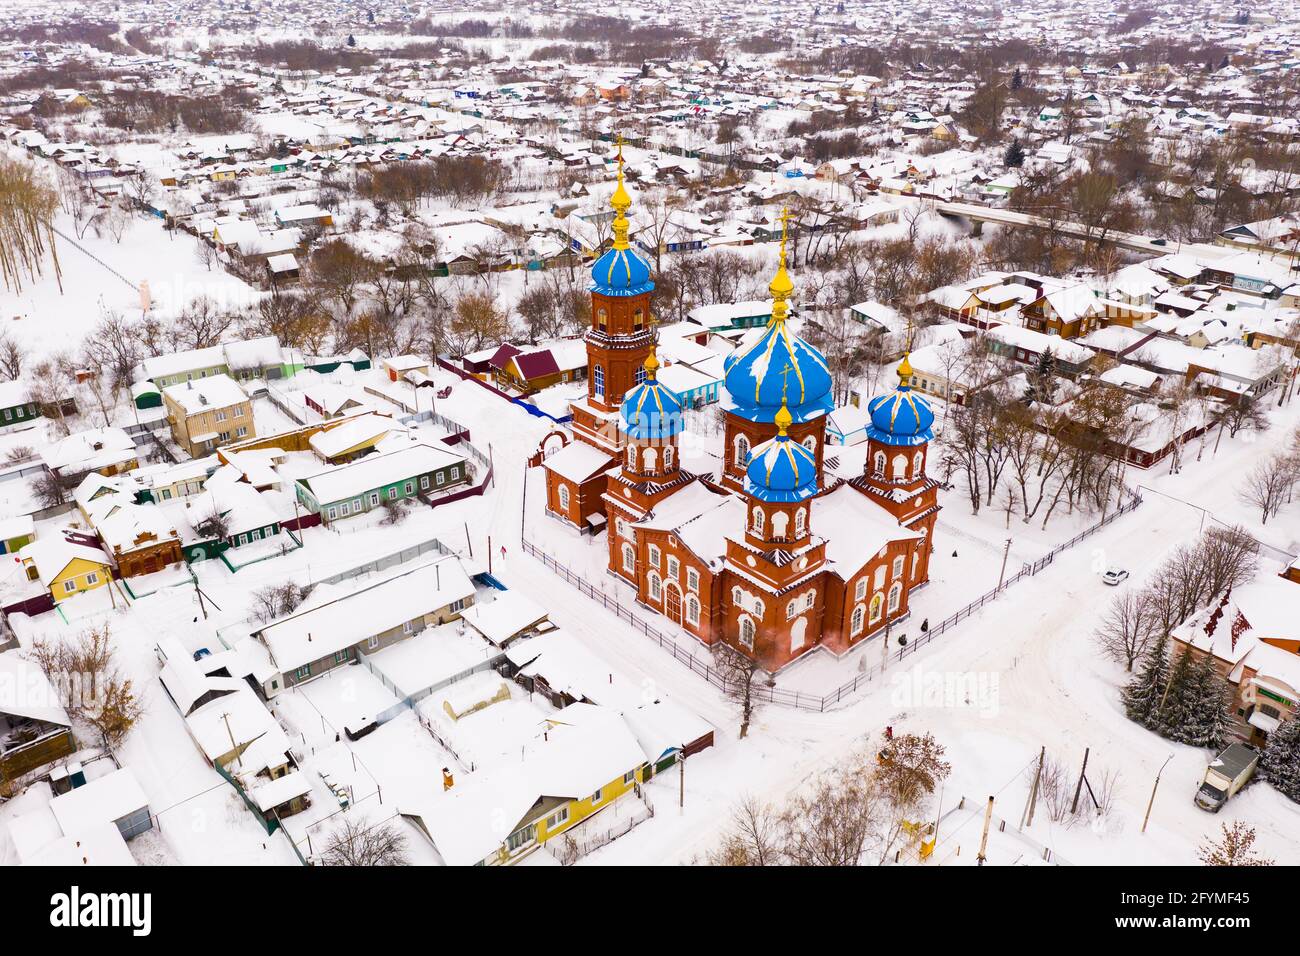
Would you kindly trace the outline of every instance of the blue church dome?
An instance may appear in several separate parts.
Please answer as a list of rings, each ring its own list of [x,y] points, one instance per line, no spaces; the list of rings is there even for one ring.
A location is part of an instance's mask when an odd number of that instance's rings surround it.
[[[753,422],[772,422],[785,397],[788,401],[792,421],[799,424],[830,412],[834,407],[832,378],[826,361],[820,352],[800,337],[792,333],[782,317],[770,323],[758,338],[729,355],[724,362],[724,384],[734,404],[734,413]]]
[[[789,298],[795,288],[786,267],[786,224],[789,216],[784,212],[778,270],[768,287],[773,299],[771,319],[760,335],[735,351],[724,360],[724,384],[733,403],[732,412],[755,423],[774,423],[779,409],[788,401],[788,413],[793,423],[802,423],[828,413],[833,409],[832,378],[824,356],[806,341],[791,332],[786,323]]]
[[[630,439],[641,441],[668,439],[681,433],[684,428],[682,403],[676,394],[657,380],[656,373],[658,362],[653,350],[645,361],[646,379],[628,392],[620,408],[621,423],[624,431]]]
[[[591,291],[611,297],[626,297],[652,291],[654,287],[649,264],[636,252],[630,248],[617,246],[608,250],[596,260],[591,269],[592,283]]]
[[[612,297],[628,297],[652,291],[654,287],[649,264],[631,248],[629,240],[630,224],[626,215],[632,201],[624,186],[622,146],[619,142],[617,184],[609,203],[616,213],[610,225],[613,236],[612,247],[596,260],[591,270],[593,292]]]
[[[786,429],[792,420],[792,413],[783,405],[777,412],[776,419],[779,429],[778,435],[753,449],[747,466],[744,486],[745,494],[757,500],[767,502],[798,502],[811,497],[817,493],[817,471],[815,454],[788,436]]]
[[[933,430],[934,414],[927,401],[910,388],[912,372],[909,360],[905,356],[897,371],[901,382],[894,391],[874,398],[867,404],[871,422],[867,432],[868,438],[888,446],[912,446],[924,444],[934,439]]]

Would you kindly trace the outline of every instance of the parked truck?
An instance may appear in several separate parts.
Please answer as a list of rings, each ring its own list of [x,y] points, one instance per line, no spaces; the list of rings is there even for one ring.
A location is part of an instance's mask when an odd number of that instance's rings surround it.
[[[1202,809],[1215,813],[1250,780],[1260,759],[1258,752],[1246,744],[1234,743],[1217,755],[1207,768],[1201,785],[1194,798],[1196,805]]]

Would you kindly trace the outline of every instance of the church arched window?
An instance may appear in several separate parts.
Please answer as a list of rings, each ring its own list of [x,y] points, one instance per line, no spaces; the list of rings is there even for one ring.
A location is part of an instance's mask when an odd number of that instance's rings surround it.
[[[874,626],[880,619],[882,614],[884,602],[883,594],[878,592],[873,595],[870,605],[870,621]]]
[[[896,479],[901,479],[906,477],[907,461],[906,456],[900,453],[893,458],[892,465],[892,477]]]
[[[646,447],[643,452],[643,468],[646,473],[652,473],[656,470],[658,454],[654,447]]]
[[[743,434],[738,434],[734,440],[735,454],[735,462],[739,465],[744,465],[748,462],[750,450],[750,446],[748,438]]]
[[[648,589],[650,600],[659,601],[662,595],[662,584],[659,576],[656,572],[651,572],[648,577]]]
[[[637,451],[636,447],[630,445],[627,450],[626,459],[626,464],[629,469],[635,469],[636,465]]]
[[[755,632],[755,626],[753,620],[747,616],[741,616],[739,623],[739,642],[746,649],[752,651],[754,646]]]
[[[644,382],[648,376],[644,366],[637,366],[635,374],[635,383],[640,384]]]
[[[752,525],[753,533],[757,535],[763,535],[765,524],[765,516],[761,507],[755,506],[752,513]]]
[[[597,311],[597,322],[598,328],[602,330],[606,329],[608,317],[607,312],[603,307]]]
[[[778,511],[773,514],[771,522],[772,534],[773,540],[780,541],[786,539],[786,531],[789,521],[789,517],[787,513],[783,511]]]
[[[673,467],[674,461],[674,450],[672,446],[665,446],[663,452],[663,461],[665,470],[669,470]]]
[[[795,534],[797,538],[801,538],[805,534],[806,528],[806,508],[800,507],[795,514]]]
[[[698,626],[700,613],[700,603],[693,595],[688,597],[685,603],[685,614],[687,622],[692,625]]]
[[[815,454],[817,449],[817,441],[815,436],[809,434],[802,442],[803,446]]]
[[[559,505],[561,510],[567,512],[570,506],[570,491],[566,485],[561,484],[558,490],[558,497]]]
[[[625,544],[622,549],[623,561],[623,567],[626,572],[631,573],[635,573],[635,550],[631,545]]]
[[[888,603],[889,612],[893,613],[897,611],[901,602],[902,586],[901,582],[895,582],[891,587],[889,593],[889,605]]]
[[[920,477],[922,473],[923,456],[923,452],[919,450],[913,454],[912,471],[914,477]]]
[[[854,609],[851,619],[851,627],[850,636],[856,636],[862,632],[864,624],[865,608],[862,604],[858,604]]]
[[[593,391],[596,396],[603,398],[605,394],[605,376],[603,366],[595,365],[592,372]]]
[[[881,451],[877,451],[873,457],[873,470],[874,474],[882,476],[884,475],[886,464],[886,455]]]

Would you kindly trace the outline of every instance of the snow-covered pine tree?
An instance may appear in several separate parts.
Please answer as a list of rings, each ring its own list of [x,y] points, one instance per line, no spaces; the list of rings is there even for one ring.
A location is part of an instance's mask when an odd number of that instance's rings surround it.
[[[1188,676],[1189,706],[1179,739],[1183,742],[1195,746],[1217,749],[1222,746],[1228,733],[1231,692],[1226,680],[1217,671],[1212,654],[1198,654],[1194,659]]]
[[[1260,761],[1260,770],[1266,780],[1277,789],[1292,800],[1300,802],[1300,718],[1292,717],[1270,735]]]
[[[1145,654],[1136,673],[1122,691],[1122,699],[1127,716],[1132,720],[1148,728],[1152,728],[1154,717],[1169,678],[1168,635],[1161,633]]]
[[[1010,168],[1018,168],[1022,166],[1026,157],[1025,151],[1019,140],[1015,138],[1004,153],[1004,165]]]
[[[1155,712],[1149,723],[1150,728],[1167,738],[1182,741],[1182,729],[1188,720],[1188,716],[1193,710],[1192,699],[1194,690],[1191,677],[1192,659],[1190,651],[1186,647],[1180,652],[1175,652],[1166,687],[1157,703]]]

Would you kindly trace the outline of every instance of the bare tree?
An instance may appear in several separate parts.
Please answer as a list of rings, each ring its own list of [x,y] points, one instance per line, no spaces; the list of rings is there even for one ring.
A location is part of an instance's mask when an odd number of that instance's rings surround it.
[[[87,722],[98,731],[106,746],[115,746],[125,738],[143,714],[143,705],[134,694],[131,680],[122,676],[116,664],[109,625],[105,623],[86,629],[73,641],[40,638],[32,644],[30,655],[46,674],[65,708],[73,717]]]
[[[1239,493],[1239,499],[1259,509],[1262,524],[1267,524],[1269,519],[1276,516],[1284,504],[1289,501],[1300,478],[1300,460],[1291,455],[1276,455],[1257,464],[1247,476],[1244,484]]]
[[[341,826],[334,832],[321,854],[322,864],[331,866],[404,866],[409,864],[406,839],[393,819],[374,824],[363,819],[345,819]]]
[[[784,863],[784,849],[780,815],[768,804],[748,795],[733,811],[730,826],[721,844],[707,855],[708,864],[718,866],[772,866]]]
[[[129,171],[123,178],[124,186],[127,192],[140,208],[146,208],[157,191],[160,181],[156,175],[141,166]]]
[[[191,300],[181,311],[168,330],[170,341],[177,349],[193,349],[210,347],[218,343],[238,318],[237,314],[224,308],[212,298],[206,295],[200,295]]]
[[[1230,436],[1234,437],[1239,433],[1245,431],[1266,431],[1270,424],[1265,404],[1249,396],[1242,395],[1234,402],[1229,403],[1222,409],[1219,418],[1221,424],[1226,424]]]
[[[313,589],[311,585],[304,585],[291,581],[282,584],[267,586],[252,592],[252,616],[257,622],[266,623],[293,612],[307,599]]]
[[[885,816],[881,789],[861,757],[847,761],[844,766],[820,775],[811,787],[794,796],[782,816],[786,862],[798,866],[853,866],[863,864],[866,850],[878,836]]]
[[[71,499],[71,490],[63,479],[47,468],[41,471],[31,482],[32,491],[43,509],[53,509],[65,504]]]
[[[1147,592],[1129,589],[1117,596],[1103,614],[1096,632],[1096,638],[1106,656],[1124,665],[1126,670],[1131,672],[1135,663],[1147,650],[1159,629]]]
[[[0,374],[10,380],[17,380],[21,375],[26,355],[24,349],[6,328],[5,330],[0,330]]]
[[[214,509],[210,513],[194,525],[195,531],[203,537],[212,540],[224,541],[230,534],[230,523],[227,515]]]
[[[758,661],[725,642],[718,642],[713,649],[713,659],[715,667],[723,679],[727,696],[736,703],[740,716],[739,738],[744,739],[747,735],[753,714],[758,705],[755,693],[756,684],[762,669]]]

